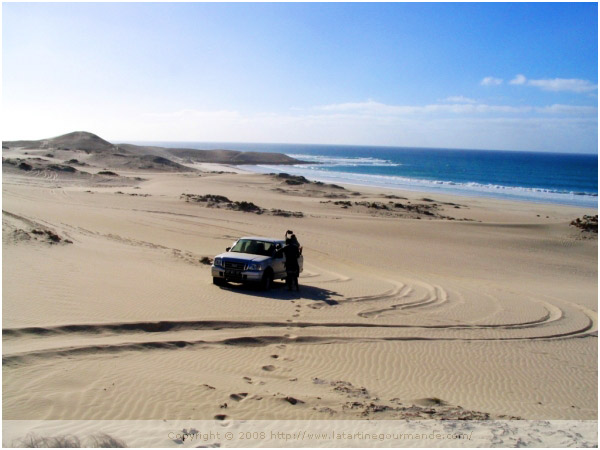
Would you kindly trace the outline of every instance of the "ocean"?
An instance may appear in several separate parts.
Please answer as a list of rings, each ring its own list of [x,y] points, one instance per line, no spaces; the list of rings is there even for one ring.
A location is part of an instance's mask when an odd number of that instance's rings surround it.
[[[208,149],[228,149],[246,151],[273,152],[283,153],[310,163],[301,165],[285,166],[262,165],[258,166],[244,166],[245,169],[263,173],[282,172],[304,176],[311,180],[435,193],[495,198],[598,208],[598,154],[576,154],[509,151],[443,149],[392,147],[331,145],[186,142],[154,142],[150,144],[168,147]]]

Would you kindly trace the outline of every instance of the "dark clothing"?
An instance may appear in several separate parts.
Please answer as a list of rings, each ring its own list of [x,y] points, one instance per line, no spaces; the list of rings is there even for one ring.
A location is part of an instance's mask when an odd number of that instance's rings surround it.
[[[285,266],[287,274],[286,281],[289,291],[295,286],[297,290],[299,290],[298,283],[299,270],[299,266],[298,259],[300,255],[300,251],[298,245],[288,244],[276,252],[278,256],[284,254],[286,259]]]
[[[300,254],[298,246],[291,244],[292,245],[287,245],[282,248],[281,251],[286,257],[286,261],[285,265],[286,269],[293,271],[299,271],[299,267],[298,260]]]

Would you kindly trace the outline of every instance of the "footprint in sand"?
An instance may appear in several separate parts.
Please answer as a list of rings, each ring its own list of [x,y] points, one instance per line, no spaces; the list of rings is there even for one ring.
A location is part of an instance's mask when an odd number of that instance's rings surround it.
[[[290,396],[289,396],[282,399],[293,405],[306,403],[305,402]]]
[[[249,377],[243,377],[243,378],[246,382],[246,383],[254,385],[258,384],[259,385],[263,385],[266,383],[263,381],[255,381],[253,380]]]
[[[271,365],[266,365],[262,367],[262,371],[263,370],[270,372],[275,370],[276,368],[275,366]]]
[[[240,401],[247,397],[248,393],[234,393],[229,395],[231,399],[236,401]]]

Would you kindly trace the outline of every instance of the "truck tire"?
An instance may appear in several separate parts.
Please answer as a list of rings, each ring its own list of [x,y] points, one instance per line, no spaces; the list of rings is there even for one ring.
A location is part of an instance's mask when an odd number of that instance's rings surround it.
[[[222,286],[225,285],[225,280],[222,278],[217,277],[213,277],[213,284],[218,286]]]
[[[272,285],[273,281],[273,274],[272,270],[267,270],[264,274],[261,282],[261,286],[262,290],[269,291]]]

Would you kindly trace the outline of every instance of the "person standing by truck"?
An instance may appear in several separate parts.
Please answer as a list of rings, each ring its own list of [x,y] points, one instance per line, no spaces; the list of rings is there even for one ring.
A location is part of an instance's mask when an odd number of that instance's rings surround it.
[[[299,266],[298,259],[301,255],[302,249],[295,235],[290,229],[286,233],[286,245],[278,251],[284,254],[286,259],[285,266],[287,274],[286,281],[289,292],[295,287],[297,292],[299,289],[298,281],[299,271]]]

